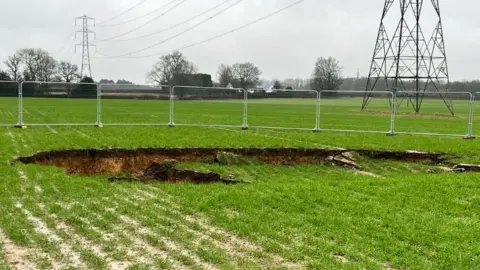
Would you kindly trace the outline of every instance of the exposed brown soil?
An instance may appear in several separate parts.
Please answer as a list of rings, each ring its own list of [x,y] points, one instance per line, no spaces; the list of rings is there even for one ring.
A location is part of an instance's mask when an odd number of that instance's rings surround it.
[[[139,181],[147,183],[159,181],[164,182],[171,182],[175,183],[182,182],[191,182],[196,184],[219,183],[229,184],[246,183],[249,182],[230,179],[222,178],[220,174],[211,172],[207,173],[190,170],[184,170],[175,168],[179,161],[173,160],[167,160],[162,163],[157,163],[155,162],[150,165],[140,177],[112,177],[108,180],[112,182],[117,181]]]
[[[177,162],[192,162],[234,164],[251,161],[263,162],[269,164],[288,166],[294,166],[299,163],[308,164],[329,164],[357,170],[362,170],[356,162],[356,156],[378,159],[400,160],[407,162],[420,162],[434,165],[444,163],[447,159],[443,153],[430,153],[411,151],[402,152],[386,151],[364,150],[325,149],[287,148],[143,148],[141,149],[93,149],[41,152],[29,157],[21,157],[15,160],[27,164],[33,164],[62,167],[66,169],[67,174],[97,175],[101,174],[120,175],[131,175],[127,177],[121,177],[111,178],[110,181],[131,180],[148,182],[152,181],[158,181],[206,183],[216,182],[231,183],[237,183],[238,181],[223,178],[217,173],[205,173],[188,170],[179,170],[176,166]],[[168,160],[174,160],[173,164]]]

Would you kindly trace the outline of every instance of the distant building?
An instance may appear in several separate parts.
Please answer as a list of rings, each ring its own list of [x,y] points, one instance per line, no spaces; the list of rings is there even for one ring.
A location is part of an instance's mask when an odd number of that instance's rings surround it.
[[[267,93],[267,91],[265,89],[261,88],[250,88],[246,90],[248,91],[246,92],[253,93],[258,93],[256,94],[263,93]]]
[[[266,91],[266,93],[275,93],[279,91],[277,90],[273,85],[269,87]]]

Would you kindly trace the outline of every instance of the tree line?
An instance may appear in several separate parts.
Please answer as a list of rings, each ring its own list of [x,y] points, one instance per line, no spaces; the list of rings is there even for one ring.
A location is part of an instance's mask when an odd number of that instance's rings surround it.
[[[195,64],[191,62],[181,53],[177,51],[167,55],[161,56],[147,75],[147,80],[151,83],[158,85],[174,85],[197,86],[209,87],[210,86],[249,89],[259,87],[262,82],[260,77],[262,73],[259,67],[250,62],[229,64],[221,64],[216,72],[217,82],[212,82],[211,75],[198,73],[198,69]],[[320,90],[329,89],[338,90],[342,82],[342,68],[337,60],[331,57],[327,58],[320,57],[316,61],[311,79],[301,81],[293,79],[281,82],[277,80],[272,83],[273,89],[301,89],[308,81],[308,89],[316,89]]]
[[[6,69],[5,71],[0,70],[0,80],[7,81],[33,81],[56,82],[73,82],[81,80],[78,66],[66,61],[56,61],[50,53],[42,49],[26,48],[17,51],[16,53],[9,57],[4,62]]]
[[[157,85],[176,85],[210,87],[225,87],[249,89],[254,88],[264,88],[300,90],[364,90],[367,84],[367,78],[342,78],[343,69],[334,57],[319,57],[316,61],[310,78],[293,78],[269,81],[261,79],[262,72],[255,64],[250,62],[219,65],[216,75],[216,81],[208,74],[198,72],[198,67],[184,56],[181,52],[176,51],[160,57],[146,76],[148,82]],[[96,81],[91,78],[85,77],[81,78],[78,66],[67,61],[57,61],[45,49],[25,48],[19,50],[4,61],[5,70],[0,70],[0,81],[34,81],[57,82],[75,82],[92,83]],[[455,91],[470,92],[480,92],[480,81],[474,81],[457,81],[450,83],[450,88]],[[123,84],[135,84],[130,81],[122,79],[115,81],[108,79],[100,79],[98,83]]]
[[[158,85],[177,85],[211,87],[228,87],[246,89],[259,87],[261,72],[260,68],[251,62],[241,63],[235,63],[231,65],[221,64],[216,74],[218,81],[214,82],[210,74],[199,73],[196,65],[188,60],[181,52],[176,51],[160,57],[146,77],[148,82]],[[66,61],[58,61],[48,52],[39,48],[25,48],[19,50],[4,61],[6,70],[0,70],[0,81],[19,81],[63,82],[70,83],[76,82],[89,83],[96,82],[91,78],[86,77],[82,78],[77,65]],[[319,58],[315,65],[309,88],[318,89],[338,89],[342,83],[341,74],[342,69],[335,58]],[[301,89],[297,80],[287,81],[277,81],[272,85],[277,89]],[[101,79],[98,83],[134,84],[127,80],[119,80]]]

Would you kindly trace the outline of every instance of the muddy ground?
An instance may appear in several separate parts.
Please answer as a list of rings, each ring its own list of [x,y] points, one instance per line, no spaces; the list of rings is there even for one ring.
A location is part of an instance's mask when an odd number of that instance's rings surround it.
[[[31,156],[18,158],[13,162],[21,162],[25,164],[34,164],[60,167],[65,168],[67,174],[97,175],[116,175],[110,179],[112,181],[130,180],[147,182],[152,181],[184,182],[205,183],[217,182],[228,183],[237,183],[242,182],[234,179],[226,179],[215,173],[207,173],[190,170],[182,170],[177,168],[177,163],[186,162],[217,163],[231,165],[259,162],[276,165],[287,166],[294,166],[298,164],[328,164],[345,167],[351,169],[361,171],[361,166],[357,163],[357,159],[363,158],[421,163],[434,166],[441,165],[450,167],[452,172],[480,172],[480,165],[454,164],[449,161],[453,156],[442,153],[432,153],[413,151],[384,151],[357,149],[320,149],[298,148],[141,148],[139,149],[90,149],[41,152]],[[118,175],[131,175],[128,177],[118,177]]]

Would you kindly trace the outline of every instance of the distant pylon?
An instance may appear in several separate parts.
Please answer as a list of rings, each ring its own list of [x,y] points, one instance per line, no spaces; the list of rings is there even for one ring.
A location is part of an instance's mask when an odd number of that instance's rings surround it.
[[[83,16],[77,17],[75,21],[77,27],[80,19],[81,21],[82,30],[79,30],[75,33],[82,33],[82,43],[76,44],[76,47],[81,45],[82,49],[82,56],[81,73],[81,77],[85,76],[86,70],[88,70],[89,77],[92,77],[91,65],[90,60],[90,47],[95,47],[95,45],[89,42],[90,34],[93,34],[95,39],[95,32],[90,30],[89,31],[89,26],[94,26],[96,21],[92,18],[84,15]],[[93,25],[88,23],[93,21]]]
[[[440,11],[439,0],[385,0],[375,47],[367,82],[366,91],[362,105],[362,111],[367,107],[375,90],[404,91],[413,91],[407,97],[409,103],[417,113],[420,111],[426,92],[437,92],[453,116],[453,105],[451,99],[444,93],[448,91],[449,77],[441,16]],[[431,37],[426,38],[423,32],[427,23],[431,23],[433,30]],[[387,27],[388,22],[395,22],[396,29]],[[431,16],[426,16],[422,13],[431,12]],[[432,16],[436,18],[429,21]],[[392,8],[392,6],[400,8]]]

